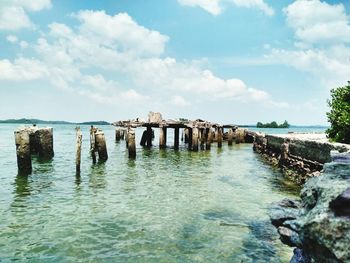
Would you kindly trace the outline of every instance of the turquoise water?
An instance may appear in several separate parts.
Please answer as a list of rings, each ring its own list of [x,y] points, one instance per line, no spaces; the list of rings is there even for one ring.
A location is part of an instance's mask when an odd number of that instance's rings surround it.
[[[55,158],[47,163],[33,158],[33,173],[30,177],[17,176],[16,158],[13,132],[18,125],[0,125],[0,179],[1,183],[0,200],[0,262],[205,262],[288,262],[291,256],[291,249],[281,244],[275,230],[268,221],[267,208],[271,202],[295,196],[298,190],[291,182],[285,181],[279,171],[273,169],[262,161],[249,144],[235,145],[231,147],[224,144],[222,150],[213,145],[211,151],[188,152],[183,144],[178,152],[170,148],[161,151],[155,146],[149,150],[138,147],[136,161],[128,160],[125,142],[114,143],[114,127],[103,126],[106,136],[109,158],[107,162],[93,165],[89,155],[88,126],[83,126],[82,172],[80,177],[76,177],[74,160],[75,150],[75,126],[54,125],[54,138]],[[172,132],[168,131],[168,145],[172,142]],[[138,141],[143,130],[137,130]]]
[[[250,130],[254,131],[258,131],[262,132],[266,134],[285,134],[289,132],[302,133],[324,133],[327,129],[327,127],[309,127],[305,126],[305,127],[300,126],[300,127],[280,128],[247,128]]]

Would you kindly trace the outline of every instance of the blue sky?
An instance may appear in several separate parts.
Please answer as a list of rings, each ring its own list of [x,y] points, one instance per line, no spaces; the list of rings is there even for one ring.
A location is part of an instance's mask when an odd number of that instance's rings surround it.
[[[139,117],[144,119],[149,111],[161,111],[165,118],[200,118],[227,123],[253,124],[259,121],[266,122],[274,120],[281,122],[286,119],[293,124],[326,124],[327,99],[331,88],[344,85],[350,80],[350,1],[299,0],[295,1],[239,0],[121,0],[117,1],[107,0],[92,1],[74,0],[2,0],[0,4],[0,119],[28,117],[56,120],[85,121],[95,119],[112,121]]]

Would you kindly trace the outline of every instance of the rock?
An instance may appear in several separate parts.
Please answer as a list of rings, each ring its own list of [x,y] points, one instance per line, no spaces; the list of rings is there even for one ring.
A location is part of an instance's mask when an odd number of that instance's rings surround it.
[[[278,232],[280,236],[281,241],[285,244],[292,247],[300,246],[301,244],[300,239],[298,233],[294,231],[289,228],[283,226],[279,226],[281,227],[278,227]]]
[[[305,254],[305,253],[302,249],[298,248],[295,248],[293,251],[293,256],[290,262],[291,263],[311,263],[311,260],[309,256]]]
[[[287,199],[285,199],[280,202],[276,203],[274,203],[271,207],[269,213],[270,219],[272,224],[277,227],[282,226],[285,221],[295,219],[298,217],[300,205],[298,201],[291,200]]]
[[[337,216],[350,216],[350,187],[349,187],[341,194],[335,199],[334,200],[330,202],[330,208],[334,211]]]

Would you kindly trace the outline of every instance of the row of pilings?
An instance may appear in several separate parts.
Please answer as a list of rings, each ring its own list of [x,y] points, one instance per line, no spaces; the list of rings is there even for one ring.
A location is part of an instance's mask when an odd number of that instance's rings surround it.
[[[32,171],[32,156],[34,155],[43,160],[49,160],[54,157],[53,138],[53,128],[39,128],[34,126],[21,129],[15,131],[15,138],[18,170],[20,174],[30,174]],[[180,130],[183,129],[181,139],[187,146],[188,150],[195,152],[201,150],[210,150],[212,142],[217,142],[217,147],[221,149],[223,140],[227,140],[228,145],[232,145],[234,140],[236,144],[247,142],[253,142],[246,130],[239,128],[235,130],[231,128],[224,134],[224,127],[208,128],[184,128],[174,127],[174,150],[179,150]],[[108,160],[108,154],[106,140],[103,130],[95,127],[91,126],[90,131],[90,154],[94,165],[97,161],[97,156],[99,162],[104,162]],[[116,128],[115,133],[115,142],[125,140],[129,158],[136,159],[136,139],[135,128]],[[81,128],[76,127],[76,172],[80,175],[81,160],[82,138]],[[143,134],[139,145],[148,148],[152,147],[152,143],[154,139],[154,129],[147,127]],[[161,126],[159,129],[159,149],[167,148],[167,127]]]

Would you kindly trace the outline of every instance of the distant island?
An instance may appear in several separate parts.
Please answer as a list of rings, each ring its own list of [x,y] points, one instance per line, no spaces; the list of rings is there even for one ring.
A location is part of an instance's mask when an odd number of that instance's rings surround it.
[[[104,121],[96,121],[80,122],[74,123],[76,122],[58,121],[49,121],[37,119],[30,119],[22,118],[20,119],[16,119],[0,120],[0,123],[5,124],[50,124],[72,125],[110,125],[111,123]]]
[[[259,128],[289,128],[290,126],[290,124],[285,120],[283,124],[276,124],[278,123],[274,121],[270,123],[266,123],[264,124],[260,122],[257,123],[256,127]]]

